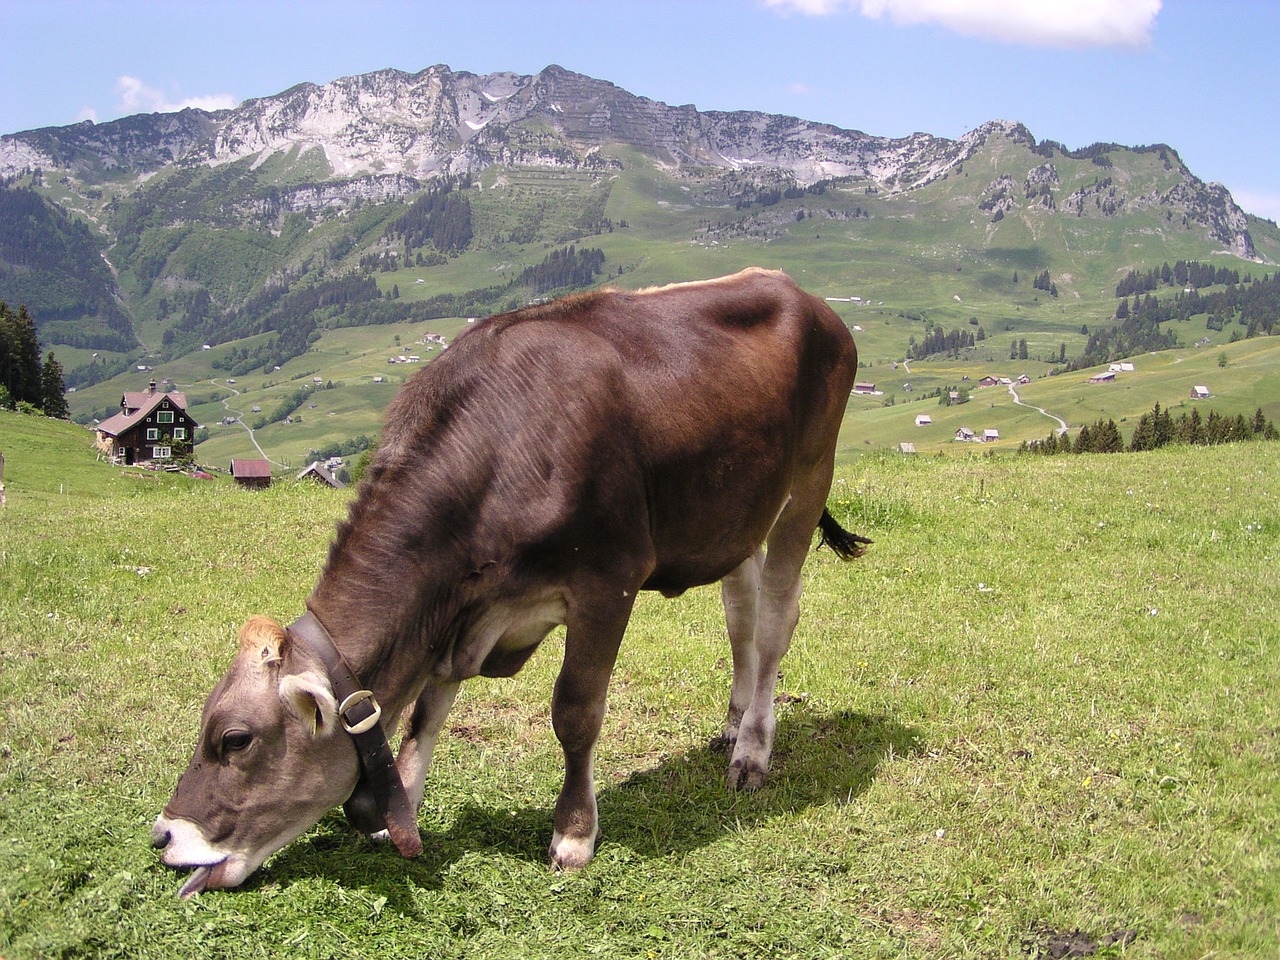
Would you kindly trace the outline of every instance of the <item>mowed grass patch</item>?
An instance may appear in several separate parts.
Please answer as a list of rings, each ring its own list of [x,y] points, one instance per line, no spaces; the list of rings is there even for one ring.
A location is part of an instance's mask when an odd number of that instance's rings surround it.
[[[701,588],[673,601],[642,595],[618,663],[596,769],[603,835],[596,862],[576,875],[553,874],[544,864],[561,767],[548,706],[563,641],[555,634],[517,678],[467,683],[442,738],[421,818],[426,852],[413,862],[350,834],[338,812],[273,858],[242,889],[177,900],[181,876],[159,864],[148,830],[193,749],[201,702],[233,657],[235,628],[253,611],[290,619],[302,609],[347,494],[282,484],[263,494],[181,480],[134,481],[30,433],[31,418],[0,417],[9,498],[0,523],[0,956],[283,956],[992,957],[1043,956],[1076,931],[1104,957],[1258,957],[1277,949],[1277,653],[1280,449],[1268,444],[1107,457],[1007,458],[865,457],[839,472],[830,505],[844,524],[876,540],[866,557],[847,564],[818,549],[807,564],[804,612],[779,685],[779,733],[771,782],[755,795],[723,788],[724,758],[706,746],[721,724],[731,670],[716,588]],[[39,449],[47,465],[36,471],[22,452]],[[59,492],[56,474],[78,478]]]

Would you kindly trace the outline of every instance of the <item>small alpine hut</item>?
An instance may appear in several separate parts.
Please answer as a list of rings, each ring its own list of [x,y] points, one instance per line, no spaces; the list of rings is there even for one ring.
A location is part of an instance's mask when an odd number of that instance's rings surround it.
[[[272,481],[271,466],[269,461],[264,459],[233,459],[231,463],[231,474],[236,483],[244,487],[252,489],[263,489],[270,486]]]

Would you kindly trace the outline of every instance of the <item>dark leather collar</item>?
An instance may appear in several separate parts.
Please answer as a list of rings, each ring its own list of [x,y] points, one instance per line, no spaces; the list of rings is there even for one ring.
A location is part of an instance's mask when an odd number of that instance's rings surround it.
[[[353,740],[360,760],[361,774],[353,793],[343,806],[352,827],[369,834],[385,829],[398,850],[405,857],[417,856],[423,850],[415,811],[410,803],[381,723],[381,708],[369,690],[364,688],[333,642],[328,632],[316,617],[308,612],[286,628],[288,633],[317,655],[323,663],[339,706],[340,722]]]

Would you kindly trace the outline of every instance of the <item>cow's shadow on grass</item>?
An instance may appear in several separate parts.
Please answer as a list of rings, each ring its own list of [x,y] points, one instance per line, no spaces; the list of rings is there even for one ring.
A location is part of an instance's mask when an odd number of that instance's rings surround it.
[[[799,709],[780,715],[770,778],[760,791],[749,793],[726,789],[727,755],[708,746],[671,756],[598,791],[601,838],[596,851],[601,857],[614,845],[643,858],[690,852],[720,838],[814,806],[850,803],[869,789],[882,765],[893,758],[918,754],[925,748],[918,731],[884,716],[848,711],[825,716]],[[467,802],[446,832],[423,831],[424,851],[420,857],[403,861],[389,844],[374,844],[351,833],[340,814],[330,815],[306,838],[290,845],[248,883],[287,883],[298,878],[323,875],[346,887],[363,887],[410,913],[416,912],[405,889],[409,882],[420,888],[438,888],[449,865],[471,852],[482,851],[544,864],[552,828],[554,795],[545,804],[514,810]]]

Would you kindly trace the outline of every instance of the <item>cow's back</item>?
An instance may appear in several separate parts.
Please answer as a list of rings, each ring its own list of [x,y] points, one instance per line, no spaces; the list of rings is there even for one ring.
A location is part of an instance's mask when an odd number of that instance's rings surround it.
[[[797,479],[830,460],[856,370],[856,349],[844,324],[825,303],[801,291],[785,274],[754,269],[718,281],[674,286],[634,295],[612,316],[615,323],[626,325],[630,308],[637,311],[635,325],[647,320],[655,334],[640,351],[630,344],[625,368],[648,476],[650,520],[659,564],[649,585],[671,591],[720,578],[764,540]]]
[[[829,457],[854,375],[857,354],[845,326],[825,303],[803,292],[783,273],[753,269],[724,279],[632,292],[596,291],[481,321],[406,385],[390,409],[374,474],[431,505],[402,512],[435,526],[416,540],[471,544],[473,553],[542,549],[544,563],[553,564],[567,544],[578,559],[598,547],[601,562],[629,558],[654,568],[653,586],[673,590],[717,579],[763,540],[797,473]]]

